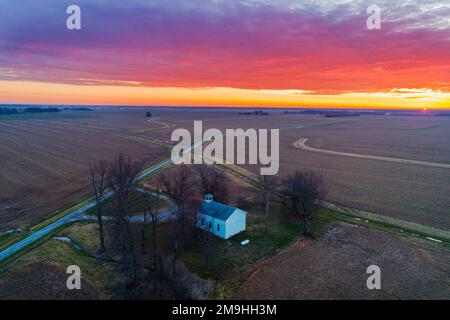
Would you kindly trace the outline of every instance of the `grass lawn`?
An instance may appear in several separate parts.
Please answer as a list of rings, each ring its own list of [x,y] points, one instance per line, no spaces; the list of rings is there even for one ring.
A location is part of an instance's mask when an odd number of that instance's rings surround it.
[[[252,267],[262,260],[272,257],[300,239],[303,231],[303,226],[299,219],[285,215],[278,207],[272,210],[268,226],[266,231],[264,215],[253,207],[249,212],[247,219],[247,230],[229,240],[220,239],[209,235],[210,257],[206,263],[205,244],[205,233],[201,232],[196,243],[184,246],[180,259],[191,272],[205,279],[213,281],[215,289],[212,298],[229,298],[242,280]],[[64,268],[73,264],[79,265],[83,271],[83,276],[100,292],[106,297],[114,297],[114,290],[123,279],[111,264],[99,261],[92,257],[99,248],[98,227],[96,223],[85,223],[74,224],[57,232],[61,236],[67,236],[81,246],[82,250],[77,250],[67,243],[50,239],[45,240],[35,246],[25,254],[10,262],[0,270],[0,276],[9,270],[18,268],[35,263],[44,262]],[[329,208],[324,208],[314,216],[314,221],[310,227],[316,236],[320,237],[328,224],[343,220],[350,223],[363,225],[392,233],[392,229],[380,224],[362,220],[339,215]],[[168,255],[172,254],[171,228],[173,229],[172,223],[158,223],[157,233],[158,237],[157,243],[159,248]],[[5,234],[0,237],[0,241],[6,242],[15,234]],[[247,239],[251,242],[247,245],[242,247],[241,242]],[[148,246],[150,250],[150,235],[147,236]],[[140,225],[136,225],[136,232],[140,232]],[[404,237],[408,234],[398,234]]]
[[[279,208],[275,208],[271,214],[270,222],[266,233],[264,215],[254,209],[250,209],[247,218],[247,230],[240,234],[228,240],[223,240],[210,235],[211,253],[208,264],[206,264],[205,246],[202,244],[185,249],[182,254],[181,259],[190,271],[203,278],[213,281],[215,289],[211,298],[224,299],[231,297],[234,291],[238,286],[239,278],[258,262],[276,255],[300,239],[303,232],[303,225],[300,220],[283,214]],[[314,222],[309,226],[315,236],[320,237],[324,231],[327,224],[334,222],[336,218],[321,211],[315,217]],[[241,242],[247,239],[251,242],[247,245],[242,247]],[[199,236],[204,239],[204,233]]]
[[[15,234],[16,233],[6,233],[4,234],[0,234],[0,248],[1,246],[1,245],[12,238]]]
[[[297,219],[283,215],[277,208],[272,214],[266,233],[265,224],[265,220],[262,215],[251,209],[247,219],[247,230],[244,232],[228,240],[224,240],[211,236],[211,259],[207,265],[203,245],[198,246],[194,246],[183,253],[182,259],[186,265],[191,271],[204,278],[215,280],[224,280],[245,269],[262,259],[272,256],[284,249],[294,242],[300,239],[303,231],[303,224]],[[330,222],[323,218],[317,218],[311,227],[315,234],[320,234],[323,225]],[[248,239],[251,242],[247,245],[242,247],[241,242]],[[206,236],[202,233],[201,237]]]
[[[75,241],[85,250],[81,251],[77,250],[70,244],[50,238],[44,242],[30,250],[25,254],[12,261],[0,270],[0,277],[7,276],[9,270],[13,270],[36,263],[48,263],[64,269],[71,265],[78,265],[82,271],[82,277],[93,285],[100,293],[106,297],[111,297],[114,289],[120,280],[120,276],[112,267],[105,263],[99,262],[88,254],[98,249],[98,237],[96,231],[96,224],[90,224],[75,224],[62,231],[58,232],[58,235],[71,237]]]
[[[0,243],[1,243],[9,238],[9,234],[3,234],[5,235],[0,235]]]
[[[81,246],[82,250],[91,255],[95,254],[99,248],[99,243],[98,224],[86,222],[87,223],[77,223],[66,229],[61,231],[59,235],[63,236],[68,237],[74,241]],[[108,228],[109,224],[105,222],[105,228]]]

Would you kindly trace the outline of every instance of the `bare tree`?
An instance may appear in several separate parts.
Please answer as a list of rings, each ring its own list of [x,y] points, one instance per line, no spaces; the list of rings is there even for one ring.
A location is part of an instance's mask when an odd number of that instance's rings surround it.
[[[152,210],[153,210],[153,202],[150,195],[145,192],[142,194],[142,198],[140,202],[140,206],[142,206],[142,211],[143,217],[141,233],[141,252],[143,256],[145,252],[145,250],[147,228],[148,220]]]
[[[265,236],[267,236],[268,228],[270,207],[272,202],[277,196],[277,191],[279,186],[279,182],[277,176],[267,175],[259,175],[255,182],[254,196],[256,200],[258,205],[265,211]]]
[[[156,202],[151,212],[152,230],[152,244],[153,264],[153,270],[156,270],[157,266],[157,251],[156,240],[157,236],[156,231],[156,225],[158,221],[159,216],[159,212],[161,208],[161,196],[159,186],[157,187]]]
[[[215,199],[219,202],[227,202],[228,198],[228,179],[216,166],[212,165],[200,165],[196,167],[198,177],[196,183],[197,188],[202,195],[210,194],[214,195]]]
[[[133,162],[131,158],[124,155],[120,154],[116,159],[108,164],[107,173],[107,179],[109,188],[113,191],[112,202],[116,224],[115,233],[115,239],[121,248],[122,258],[125,268],[129,272],[130,280],[130,284],[135,283],[137,275],[137,265],[134,242],[130,228],[130,213],[137,200],[135,192],[139,182],[137,177],[142,167],[138,162]]]
[[[191,169],[186,165],[179,165],[172,174],[162,173],[159,178],[159,181],[169,195],[175,202],[177,209],[177,216],[175,236],[173,244],[174,254],[172,269],[172,274],[175,275],[175,269],[179,251],[179,240],[183,231],[184,217],[188,201],[191,196]]]
[[[287,210],[302,219],[304,224],[304,235],[313,237],[313,235],[309,229],[309,221],[312,215],[317,209],[319,205],[319,201],[324,197],[324,186],[322,177],[314,172],[308,171],[297,171],[290,175],[289,175],[283,179],[280,192],[280,200]]]
[[[105,251],[104,230],[102,217],[103,213],[103,201],[107,183],[106,184],[107,163],[102,161],[94,166],[89,164],[90,170],[91,180],[93,191],[95,195],[96,201],[97,214],[99,230],[99,235],[100,245],[99,252],[102,253]]]
[[[147,225],[150,221],[152,225],[152,267],[155,271],[157,264],[157,258],[156,251],[157,253],[156,244],[156,225],[158,221],[159,212],[161,208],[161,196],[160,191],[158,185],[156,192],[154,193],[147,191],[143,193],[142,205],[143,207],[143,223],[141,236],[142,244],[142,252],[144,255],[145,249],[146,238],[147,230]]]

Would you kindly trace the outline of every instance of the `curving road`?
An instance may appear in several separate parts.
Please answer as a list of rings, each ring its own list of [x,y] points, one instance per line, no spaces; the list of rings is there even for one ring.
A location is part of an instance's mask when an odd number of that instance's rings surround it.
[[[96,205],[96,200],[89,201],[90,202],[68,214],[60,219],[41,229],[32,233],[25,238],[18,242],[12,245],[6,249],[0,252],[0,261],[1,261],[7,258],[30,245],[36,241],[48,235],[59,228],[68,223],[82,219],[84,214],[90,209]],[[164,167],[172,162],[172,159],[168,159],[156,165],[145,170],[139,174],[138,179],[141,180],[151,175]],[[104,195],[104,199],[107,199],[112,196],[113,192],[109,192]]]
[[[85,205],[75,210],[62,218],[39,230],[31,234],[25,238],[18,242],[12,245],[0,253],[0,261],[5,259],[28,246],[43,237],[44,237],[62,226],[70,222],[75,221],[84,213],[90,209],[95,206],[96,202],[92,201]],[[108,198],[110,195],[106,194],[104,198]]]
[[[385,161],[399,163],[404,164],[408,164],[424,166],[441,168],[450,169],[450,164],[447,164],[428,162],[414,160],[393,158],[380,156],[375,156],[367,155],[352,153],[341,152],[329,150],[320,149],[312,147],[305,145],[309,138],[302,138],[297,141],[293,144],[296,148],[311,152],[334,155],[339,156],[371,160]]]
[[[54,231],[66,224],[75,221],[81,220],[86,217],[83,215],[90,209],[96,205],[96,201],[93,200],[79,208],[74,210],[58,220],[39,230],[32,233],[20,241],[11,245],[11,246],[0,252],[0,262],[30,245],[36,241],[50,234]],[[143,171],[137,176],[137,180],[145,179],[173,162],[179,158],[179,155],[167,159]],[[203,145],[203,140],[193,145],[185,151],[189,152]],[[170,219],[173,214],[172,210],[167,210],[161,218]],[[109,192],[104,195],[104,199],[107,199],[113,195],[113,192]]]

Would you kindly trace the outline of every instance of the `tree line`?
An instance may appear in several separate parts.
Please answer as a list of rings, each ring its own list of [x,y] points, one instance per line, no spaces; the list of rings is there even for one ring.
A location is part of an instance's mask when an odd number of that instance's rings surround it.
[[[9,108],[4,107],[0,108],[0,115],[13,115],[22,114],[43,113],[49,113],[60,112],[61,110],[55,107],[42,108],[36,107],[16,108]]]

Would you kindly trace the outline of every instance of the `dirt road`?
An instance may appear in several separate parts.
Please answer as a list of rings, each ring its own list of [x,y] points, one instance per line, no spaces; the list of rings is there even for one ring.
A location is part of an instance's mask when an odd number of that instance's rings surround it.
[[[441,168],[450,169],[450,164],[435,163],[431,162],[418,161],[414,160],[393,158],[387,157],[367,155],[352,153],[341,152],[329,150],[320,149],[312,147],[305,145],[309,138],[302,138],[297,141],[294,144],[295,147],[306,151],[318,153],[334,155],[346,157],[357,158],[369,160],[385,161],[406,164],[408,164],[424,166]]]

